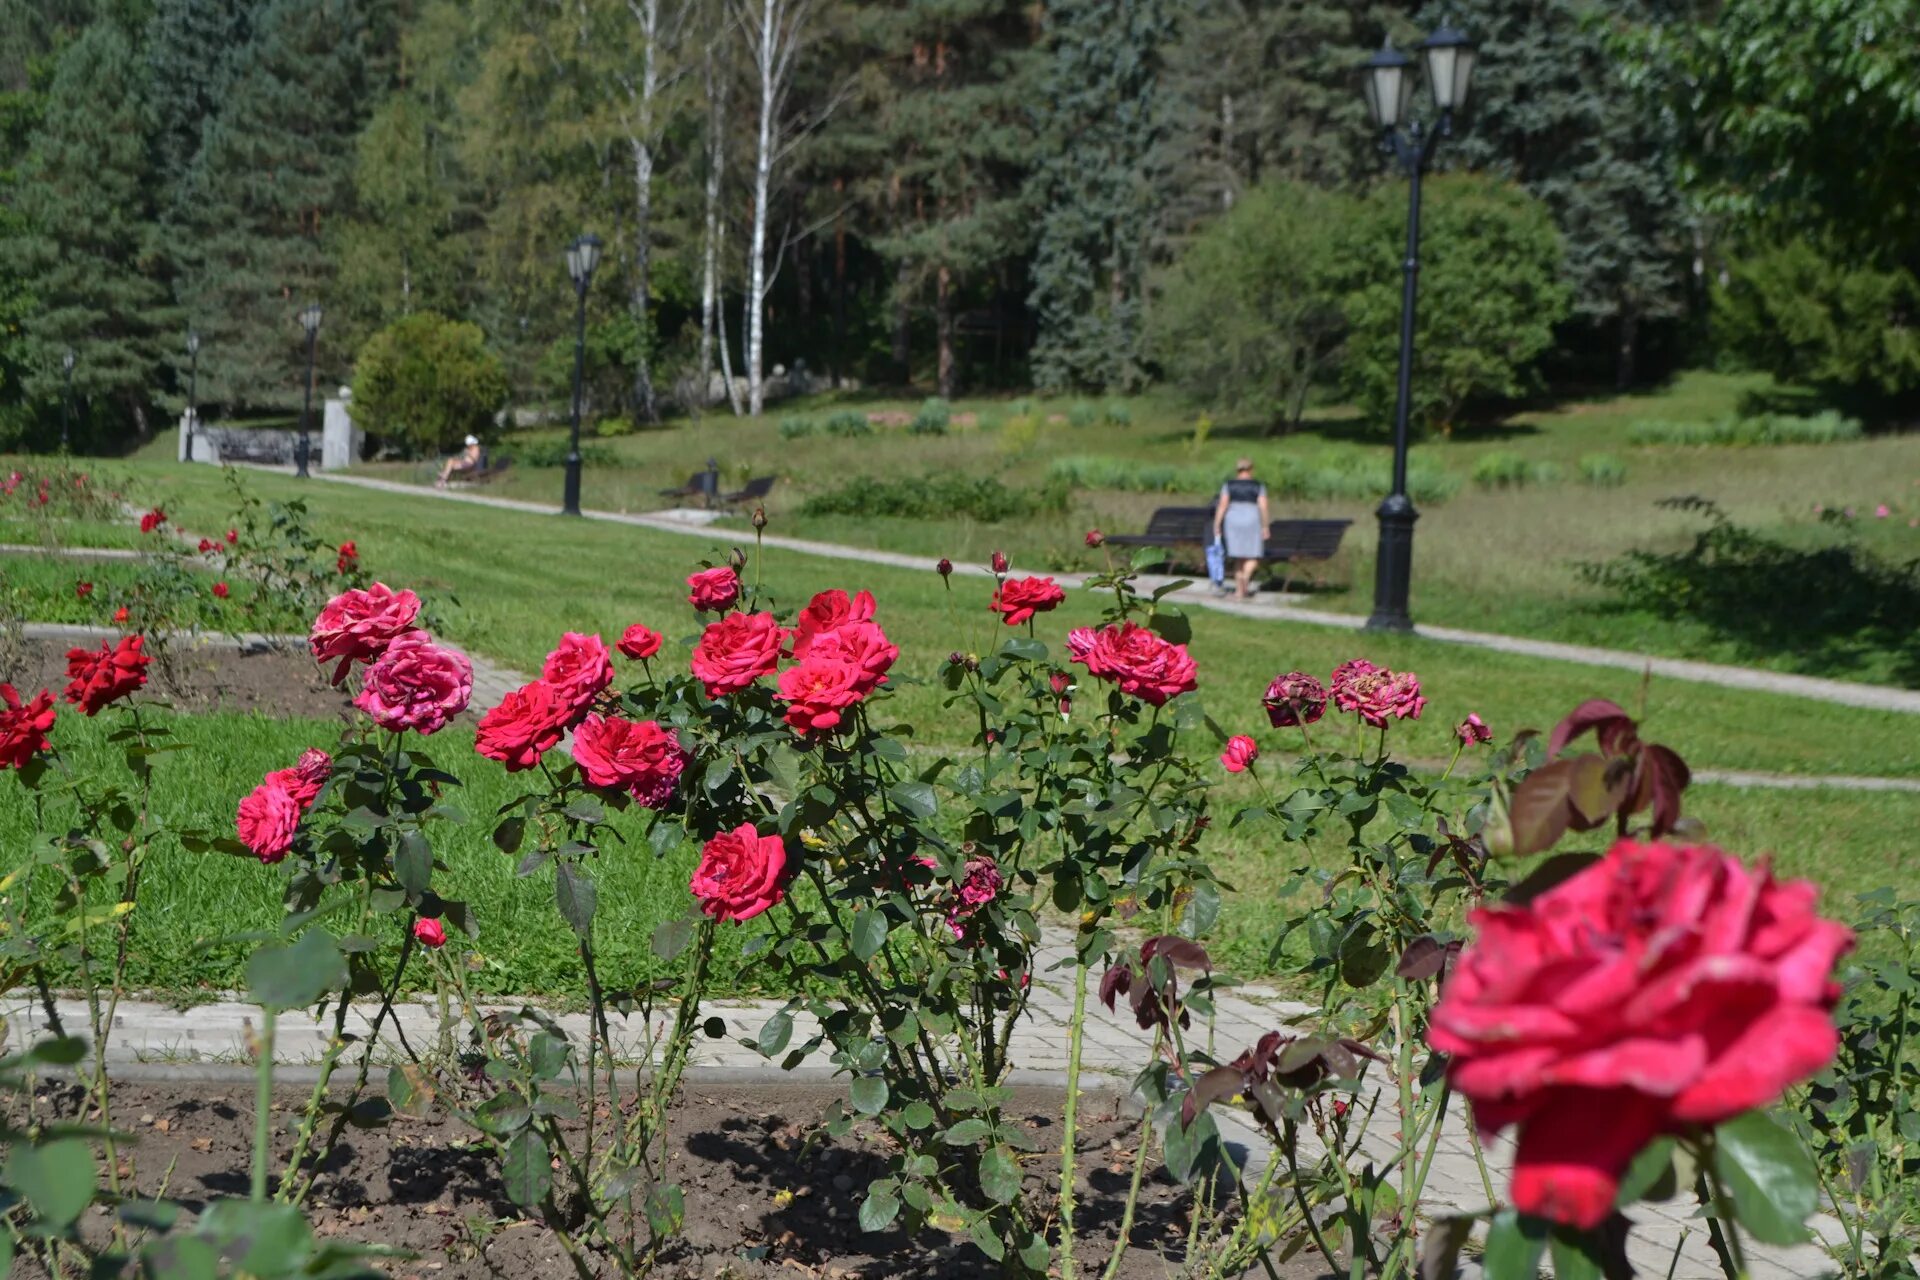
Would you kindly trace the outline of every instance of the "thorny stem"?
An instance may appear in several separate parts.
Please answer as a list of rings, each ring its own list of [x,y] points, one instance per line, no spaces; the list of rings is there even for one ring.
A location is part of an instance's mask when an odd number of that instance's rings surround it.
[[[1059,1196],[1060,1233],[1060,1280],[1075,1280],[1076,1270],[1074,1255],[1074,1207],[1077,1158],[1077,1109],[1085,1027],[1088,965],[1082,956],[1076,964],[1073,1013],[1071,1022],[1061,1152],[1061,1178]]]
[[[1728,1203],[1717,1181],[1711,1174],[1711,1152],[1706,1152],[1696,1179],[1695,1193],[1700,1203],[1709,1209],[1707,1221],[1710,1244],[1727,1280],[1742,1280],[1746,1273],[1743,1251],[1731,1219],[1726,1213]]]
[[[252,1153],[250,1198],[256,1204],[266,1199],[267,1170],[270,1152],[272,1081],[278,1008],[262,1005],[263,1025],[256,1074],[255,1124]]]
[[[1101,1280],[1115,1280],[1124,1255],[1129,1245],[1129,1238],[1138,1202],[1149,1150],[1152,1144],[1153,1130],[1150,1118],[1143,1114],[1139,1145],[1136,1155],[1128,1194],[1113,1248]]]

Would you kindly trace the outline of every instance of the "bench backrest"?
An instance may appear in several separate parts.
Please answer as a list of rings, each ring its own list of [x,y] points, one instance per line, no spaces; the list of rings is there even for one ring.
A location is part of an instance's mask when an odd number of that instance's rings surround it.
[[[1146,533],[1148,537],[1187,541],[1207,541],[1211,533],[1212,507],[1163,507],[1155,510],[1149,520]]]
[[[742,496],[748,498],[756,498],[768,495],[775,483],[776,477],[768,476],[750,479],[741,492]]]
[[[1274,520],[1265,549],[1269,556],[1323,559],[1329,558],[1337,552],[1345,532],[1353,522],[1339,519]]]

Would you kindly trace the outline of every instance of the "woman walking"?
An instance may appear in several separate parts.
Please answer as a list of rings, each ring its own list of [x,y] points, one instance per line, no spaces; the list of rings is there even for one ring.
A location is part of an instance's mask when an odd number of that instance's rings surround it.
[[[1238,561],[1235,572],[1235,600],[1249,599],[1252,579],[1264,556],[1264,543],[1270,519],[1266,486],[1253,478],[1253,462],[1246,457],[1236,461],[1234,476],[1225,482],[1218,498],[1214,515],[1215,540],[1224,542],[1225,557]]]

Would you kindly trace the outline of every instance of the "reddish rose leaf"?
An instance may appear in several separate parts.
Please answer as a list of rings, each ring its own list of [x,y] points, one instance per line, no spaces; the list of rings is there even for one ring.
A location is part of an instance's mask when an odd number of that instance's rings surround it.
[[[1573,766],[1568,774],[1568,799],[1572,810],[1568,822],[1575,831],[1593,830],[1614,814],[1629,794],[1630,770],[1615,769],[1615,763],[1599,755],[1583,754],[1566,762]]]
[[[1231,1066],[1221,1066],[1208,1071],[1196,1081],[1182,1105],[1182,1128],[1191,1126],[1196,1115],[1216,1102],[1228,1099],[1244,1091],[1247,1076],[1240,1070]]]
[[[1533,772],[1516,787],[1510,806],[1511,847],[1504,852],[1513,855],[1531,854],[1550,848],[1567,829],[1570,821],[1569,793],[1577,760],[1554,761]]]
[[[1590,699],[1577,707],[1555,727],[1549,739],[1548,752],[1550,757],[1557,756],[1571,740],[1592,729],[1596,729],[1610,721],[1625,721],[1630,727],[1632,722],[1623,708],[1606,699]]]
[[[1673,829],[1680,817],[1680,795],[1690,783],[1690,771],[1682,759],[1668,747],[1649,744],[1642,752],[1642,768],[1650,784],[1653,813],[1651,834],[1657,837]]]

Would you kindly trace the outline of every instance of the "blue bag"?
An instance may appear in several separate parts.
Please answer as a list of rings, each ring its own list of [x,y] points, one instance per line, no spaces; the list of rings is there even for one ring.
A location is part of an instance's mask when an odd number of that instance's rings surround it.
[[[1216,587],[1224,586],[1226,573],[1224,545],[1217,539],[1207,545],[1205,551],[1208,576]]]

